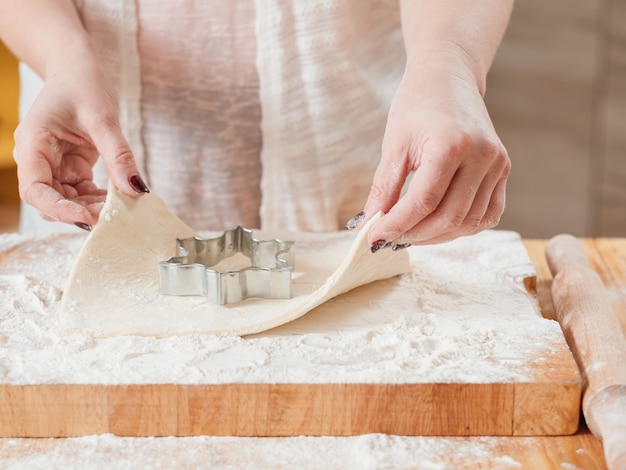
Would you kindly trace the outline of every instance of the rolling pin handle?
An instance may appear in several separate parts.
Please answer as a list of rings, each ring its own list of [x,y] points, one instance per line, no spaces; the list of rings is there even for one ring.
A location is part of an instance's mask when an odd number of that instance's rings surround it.
[[[626,422],[625,418],[626,402],[626,385],[614,385],[598,392],[591,399],[588,406],[594,413],[587,413],[585,418],[590,429],[595,430],[594,434],[599,435],[602,441],[606,463],[610,470],[626,470]]]
[[[569,234],[560,234],[551,238],[546,247],[547,261],[551,272],[553,276],[569,268],[578,267],[589,267],[584,249],[576,237]]]
[[[554,277],[551,289],[556,316],[585,380],[582,408],[588,426],[592,433],[603,441],[605,459],[609,470],[626,470],[626,367],[626,343],[601,278],[588,264],[582,244],[572,235],[557,235],[550,240],[546,248],[546,259]]]

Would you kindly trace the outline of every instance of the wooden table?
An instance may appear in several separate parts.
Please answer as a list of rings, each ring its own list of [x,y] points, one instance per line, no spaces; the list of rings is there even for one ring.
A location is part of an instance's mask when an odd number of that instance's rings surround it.
[[[203,452],[209,452],[215,460],[236,467],[249,465],[253,462],[258,467],[279,467],[275,452],[266,452],[277,448],[290,449],[288,442],[277,438],[251,440],[241,439],[241,446],[249,446],[254,452],[235,451],[234,438],[182,438],[163,441],[164,445],[155,447],[153,440],[127,440],[122,443],[124,452],[120,452],[117,442],[99,442],[96,438],[77,441],[61,439],[0,439],[0,464],[5,459],[15,462],[55,462],[84,463],[77,454],[83,447],[88,458],[114,462],[122,454],[124,460],[134,459],[138,465],[148,459],[167,464],[177,452],[187,455],[185,463],[203,465]],[[390,441],[388,449],[374,449],[378,454],[387,452],[390,458],[399,450],[406,451],[408,441],[429,447],[428,456],[436,454],[442,463],[454,468],[511,468],[556,469],[565,468],[598,469],[605,468],[602,445],[583,424],[574,436],[541,437],[453,438],[440,437],[420,438],[403,438],[407,441]],[[623,329],[626,335],[626,238],[583,239],[590,263],[603,279]],[[554,318],[550,289],[552,277],[545,261],[546,240],[525,240],[525,244],[537,270],[537,294],[545,317]],[[316,462],[304,462],[315,468],[328,462],[329,455],[304,453],[290,458],[290,465],[312,457]],[[342,440],[329,444],[329,453],[354,451],[357,440],[349,438],[334,438]],[[471,455],[472,446],[483,450],[488,447],[489,455]],[[197,457],[189,456],[189,450],[198,445]],[[406,466],[420,464],[418,460],[404,462]],[[431,450],[440,448],[440,453]],[[365,452],[373,450],[365,447]]]

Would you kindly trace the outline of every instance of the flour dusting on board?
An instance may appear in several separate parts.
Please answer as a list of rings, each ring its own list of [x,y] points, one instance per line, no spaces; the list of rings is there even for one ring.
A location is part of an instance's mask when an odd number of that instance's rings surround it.
[[[246,337],[197,334],[164,338],[129,336],[95,339],[81,332],[62,337],[57,334],[57,315],[63,287],[85,236],[79,235],[60,235],[44,238],[30,238],[13,234],[0,236],[0,384],[78,383],[103,384],[179,383],[184,384],[223,383],[382,383],[526,381],[533,374],[530,365],[550,361],[550,342],[563,341],[558,323],[541,318],[535,300],[524,291],[523,280],[534,271],[517,233],[489,230],[478,235],[435,246],[409,248],[412,273],[364,286],[329,301],[298,320],[264,333]],[[364,307],[355,312],[350,299],[359,297]]]

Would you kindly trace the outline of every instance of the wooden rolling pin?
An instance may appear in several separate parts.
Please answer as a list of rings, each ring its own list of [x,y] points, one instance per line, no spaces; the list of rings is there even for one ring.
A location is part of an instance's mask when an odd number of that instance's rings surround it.
[[[603,441],[604,453],[608,468],[612,470],[626,470],[626,341],[601,279],[589,266],[581,243],[574,236],[562,234],[551,238],[546,249],[546,257],[554,279],[552,286],[552,298],[557,317],[585,381],[582,408],[587,425],[593,434]]]

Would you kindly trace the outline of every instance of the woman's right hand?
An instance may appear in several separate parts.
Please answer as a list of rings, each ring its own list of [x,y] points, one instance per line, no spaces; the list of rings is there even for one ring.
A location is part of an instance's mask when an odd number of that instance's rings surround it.
[[[46,70],[45,85],[27,115],[16,130],[14,156],[18,166],[19,193],[23,200],[36,208],[44,219],[69,223],[88,229],[96,223],[106,197],[106,190],[96,187],[93,181],[93,167],[100,155],[103,159],[110,179],[121,192],[133,198],[149,190],[142,180],[130,148],[122,133],[120,126],[117,96],[113,86],[93,52],[86,53],[83,49],[79,54],[73,54],[68,50],[67,59],[54,63],[53,70]]]

